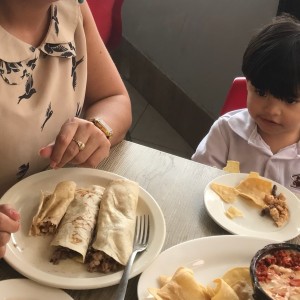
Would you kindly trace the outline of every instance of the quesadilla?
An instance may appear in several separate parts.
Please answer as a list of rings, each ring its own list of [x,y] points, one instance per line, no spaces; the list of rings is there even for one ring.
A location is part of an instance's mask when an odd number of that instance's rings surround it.
[[[58,228],[58,230],[51,243],[55,248],[50,260],[54,264],[58,264],[61,259],[72,258],[82,263],[83,263],[91,240],[99,209],[99,205],[104,191],[104,187],[94,185],[88,188],[82,188],[76,189],[75,197],[69,206]]]
[[[100,206],[95,233],[95,238],[88,252],[86,260],[88,271],[93,272],[97,271],[106,273],[108,272],[117,270],[126,264],[133,249],[133,241],[135,228],[136,214],[139,191],[139,185],[135,182],[124,179],[118,179],[110,182],[104,192]]]
[[[41,191],[41,198],[37,213],[33,218],[32,224],[30,230],[29,235],[33,236],[42,235],[48,235],[53,234],[56,230],[68,207],[71,202],[74,198],[76,186],[76,183],[72,181],[62,181],[56,185],[54,192],[51,194]]]

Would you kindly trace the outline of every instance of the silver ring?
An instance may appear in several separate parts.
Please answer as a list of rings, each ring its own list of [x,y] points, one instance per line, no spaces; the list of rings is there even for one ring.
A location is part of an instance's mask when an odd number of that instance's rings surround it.
[[[80,142],[82,141],[77,140],[74,138],[71,140],[74,141],[77,145],[79,149],[79,151],[85,150],[84,149],[86,145],[84,144],[86,143]]]

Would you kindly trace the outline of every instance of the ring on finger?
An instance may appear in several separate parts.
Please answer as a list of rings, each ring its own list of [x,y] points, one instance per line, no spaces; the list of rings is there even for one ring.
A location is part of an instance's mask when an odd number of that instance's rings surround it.
[[[74,138],[72,138],[72,142],[73,140],[77,145],[79,149],[79,151],[83,151],[86,145],[84,144],[86,143],[81,142],[81,141]]]

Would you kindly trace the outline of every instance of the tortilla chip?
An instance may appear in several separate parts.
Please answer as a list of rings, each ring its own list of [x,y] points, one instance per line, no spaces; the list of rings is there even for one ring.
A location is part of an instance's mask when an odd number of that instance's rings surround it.
[[[272,190],[272,182],[263,178],[249,175],[235,187],[239,194],[241,196],[251,200],[257,205],[260,207],[264,207],[265,204],[264,199],[266,194],[270,194]]]
[[[249,269],[249,267],[236,267],[227,271],[222,277],[223,280],[228,284],[231,286],[235,285],[237,282],[241,281],[245,281],[251,285],[251,279]]]
[[[158,280],[160,288],[161,287],[162,287],[170,281],[171,281],[172,277],[173,276],[160,275]]]
[[[233,206],[230,206],[226,211],[225,213],[227,217],[228,216],[231,219],[233,219],[237,217],[243,217],[243,213],[240,210]]]
[[[250,275],[249,267],[238,267],[231,269],[225,273],[222,277],[222,278],[235,292],[238,295],[239,299],[248,299],[250,298],[246,295],[252,295],[253,291],[252,283]]]
[[[214,280],[214,282],[216,285],[216,287],[214,289],[213,287],[214,295],[211,299],[216,300],[239,300],[239,298],[232,288],[222,279],[220,278],[218,278]]]
[[[259,178],[260,176],[258,172],[252,172],[254,171],[250,172],[248,176],[246,177],[249,178]]]
[[[216,183],[211,183],[210,188],[219,195],[223,201],[227,203],[231,203],[235,201],[237,196],[240,193],[233,187],[232,187]]]
[[[223,169],[223,170],[228,172],[231,173],[240,173],[240,163],[237,161],[229,160],[228,159],[227,164]]]
[[[206,288],[196,282],[193,271],[190,269],[183,267],[179,267],[176,271],[171,280],[160,289],[154,288],[149,288],[148,290],[151,294],[156,300],[208,300],[210,299],[206,291]]]

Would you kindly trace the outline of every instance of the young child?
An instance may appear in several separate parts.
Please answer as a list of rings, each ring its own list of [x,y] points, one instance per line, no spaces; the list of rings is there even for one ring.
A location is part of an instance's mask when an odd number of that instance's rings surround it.
[[[195,161],[217,167],[222,169],[228,160],[240,161],[240,172],[247,172],[254,171],[283,185],[295,192],[300,192],[300,145],[299,141],[300,135],[300,23],[289,16],[282,16],[274,19],[272,23],[261,29],[251,40],[243,56],[242,71],[247,80],[247,108],[230,112],[222,116],[214,123],[206,137],[199,144],[192,158]]]
[[[25,177],[46,169],[49,165],[53,168],[59,168],[69,163],[79,166],[96,167],[109,153],[110,147],[122,140],[131,124],[131,108],[129,96],[120,76],[101,39],[87,3],[80,0],[81,4],[76,0],[0,0],[0,142],[0,196],[15,183]],[[9,239],[11,233],[18,229],[19,214],[8,206],[0,204],[0,258],[4,253],[5,245]]]

